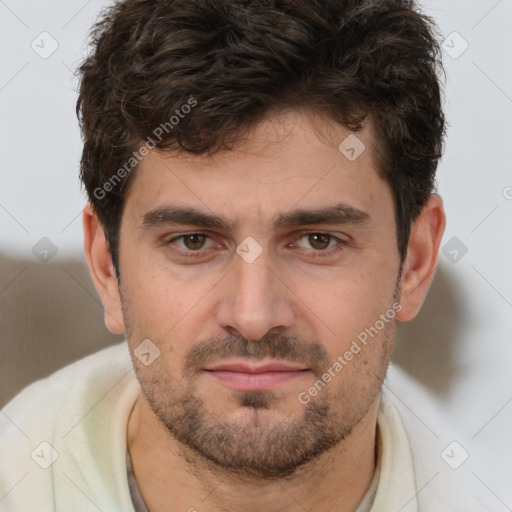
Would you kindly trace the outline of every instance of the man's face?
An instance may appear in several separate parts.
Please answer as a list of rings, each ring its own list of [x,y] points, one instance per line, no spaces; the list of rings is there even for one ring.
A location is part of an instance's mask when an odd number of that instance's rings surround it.
[[[392,195],[388,185],[377,175],[370,132],[365,129],[357,135],[367,148],[354,160],[359,150],[350,138],[338,149],[349,133],[324,120],[330,131],[319,137],[307,116],[291,113],[261,122],[241,146],[231,152],[219,152],[212,157],[164,155],[152,152],[142,163],[131,183],[123,215],[120,240],[121,294],[125,326],[134,365],[145,398],[161,422],[161,426],[184,445],[223,468],[241,474],[263,477],[286,476],[346,438],[376,402],[389,360],[396,322],[389,312],[396,300],[399,266]],[[161,352],[147,367],[133,353],[148,338]],[[215,225],[191,215],[192,211],[224,221]],[[339,215],[326,216],[328,208]]]

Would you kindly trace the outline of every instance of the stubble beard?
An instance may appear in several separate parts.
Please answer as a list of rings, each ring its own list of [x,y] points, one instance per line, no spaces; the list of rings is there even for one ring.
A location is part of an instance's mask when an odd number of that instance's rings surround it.
[[[179,448],[187,461],[243,479],[258,480],[281,479],[292,475],[347,439],[357,426],[365,417],[379,395],[389,362],[396,329],[396,321],[390,322],[372,343],[378,344],[370,360],[365,359],[364,350],[352,360],[349,376],[346,367],[313,399],[303,406],[300,417],[293,413],[277,421],[272,411],[279,408],[279,395],[274,390],[245,392],[233,390],[238,401],[238,406],[244,410],[243,421],[222,421],[210,412],[197,393],[195,380],[198,371],[205,362],[229,356],[249,357],[259,359],[266,357],[306,363],[319,378],[331,364],[324,348],[318,344],[307,343],[300,339],[277,335],[267,336],[261,340],[253,341],[233,336],[200,342],[187,353],[181,381],[172,376],[166,364],[165,357],[159,357],[148,368],[139,363],[133,354],[137,339],[141,339],[127,303],[123,300],[123,311],[128,339],[134,368],[146,401],[172,439],[178,441]]]
[[[177,381],[163,364],[156,366],[156,361],[148,368],[133,364],[143,393],[149,405],[171,437],[178,442],[187,461],[243,478],[266,480],[288,477],[344,441],[366,415],[379,394],[389,358],[384,367],[378,370],[381,376],[368,369],[370,365],[360,366],[367,369],[363,394],[356,386],[343,385],[345,367],[336,377],[343,386],[336,386],[336,382],[330,383],[313,399],[303,406],[299,418],[294,408],[293,414],[276,419],[274,412],[279,406],[279,399],[273,391],[256,391],[248,392],[234,391],[238,406],[244,410],[243,418],[232,421],[223,421],[210,412],[197,393],[196,386],[193,378]],[[394,328],[388,326],[389,331],[385,336],[394,338]],[[240,338],[236,343],[245,343]]]

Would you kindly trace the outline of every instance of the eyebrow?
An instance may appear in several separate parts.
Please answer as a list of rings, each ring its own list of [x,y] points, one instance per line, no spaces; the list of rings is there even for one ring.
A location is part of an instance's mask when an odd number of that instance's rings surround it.
[[[369,223],[372,219],[368,213],[345,204],[341,203],[332,206],[315,209],[298,209],[275,215],[272,221],[272,229],[295,226],[318,224],[354,224]],[[154,209],[142,215],[141,228],[148,229],[165,225],[193,225],[208,228],[215,228],[233,232],[239,224],[238,222],[232,223],[220,216],[189,207],[167,206]]]

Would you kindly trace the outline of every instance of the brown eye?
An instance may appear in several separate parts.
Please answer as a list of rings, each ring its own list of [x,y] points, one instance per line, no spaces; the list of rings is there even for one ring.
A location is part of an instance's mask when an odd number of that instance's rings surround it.
[[[201,249],[204,245],[207,238],[207,236],[203,234],[195,233],[196,234],[183,235],[183,242],[186,248],[190,250],[197,250]]]
[[[326,234],[318,233],[313,233],[308,235],[308,241],[311,247],[318,250],[322,250],[327,249],[331,240],[331,236]]]
[[[294,245],[302,250],[302,254],[308,257],[315,258],[331,258],[344,251],[348,243],[348,241],[328,233],[316,232],[302,232],[296,240]]]

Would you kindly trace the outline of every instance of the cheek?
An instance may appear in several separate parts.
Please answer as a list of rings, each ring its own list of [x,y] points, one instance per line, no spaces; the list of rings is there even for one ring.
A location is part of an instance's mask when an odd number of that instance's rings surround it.
[[[332,324],[333,329],[352,324],[357,325],[370,321],[374,322],[392,303],[396,287],[397,272],[385,267],[350,269],[328,279],[305,294],[308,303],[314,304],[315,312],[328,323]]]
[[[380,338],[393,322],[396,316],[396,311],[393,307],[397,276],[397,272],[388,265],[377,264],[371,267],[360,268],[355,271],[327,280],[319,286],[314,288],[314,293],[306,294],[306,304],[311,305],[311,310],[303,312],[320,327],[317,335],[323,342],[332,359],[334,359],[349,350],[353,341],[366,341]],[[368,357],[373,352],[375,343],[365,348],[364,352]],[[372,336],[368,335],[370,331]]]
[[[185,279],[176,279],[163,269],[153,269],[138,267],[123,283],[123,291],[125,318],[127,326],[127,335],[133,350],[142,340],[149,339],[159,348],[165,368],[176,378],[181,378],[181,371],[186,353],[190,346],[190,342],[199,339],[204,322],[199,320],[199,315],[205,318],[208,303],[207,290],[214,285],[204,281],[190,282]]]
[[[121,277],[123,308],[127,337],[134,350],[142,340],[148,339],[157,345],[161,351],[165,349],[163,341],[177,322],[180,314],[179,308],[174,304],[168,305],[169,291],[162,280],[157,279],[153,273],[145,274],[146,269],[134,267],[133,271],[125,270]]]
[[[155,327],[161,326],[168,329],[186,315],[190,311],[201,296],[184,278],[180,279],[170,275],[166,269],[160,268],[148,268],[141,265],[136,265],[125,281],[126,297],[129,297],[132,308],[137,312],[137,316],[140,321],[145,321]]]

